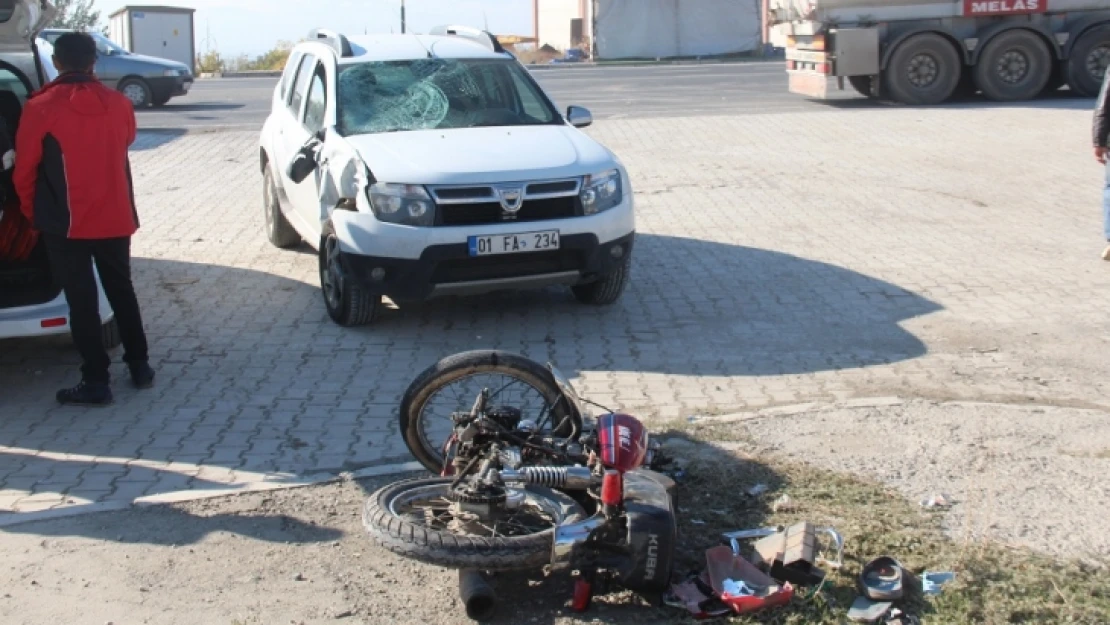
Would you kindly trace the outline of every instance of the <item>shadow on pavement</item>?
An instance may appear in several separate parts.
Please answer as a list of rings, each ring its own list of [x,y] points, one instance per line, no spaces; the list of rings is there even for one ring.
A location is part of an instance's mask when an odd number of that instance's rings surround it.
[[[136,140],[129,150],[138,152],[154,150],[161,147],[169,144],[186,135],[187,131],[184,129],[175,128],[159,129],[145,129],[140,127],[138,131]]]
[[[212,533],[230,533],[263,541],[279,543],[297,542],[304,543],[327,542],[337,540],[343,535],[341,531],[303,521],[287,514],[246,514],[253,506],[244,506],[243,513],[234,512],[235,500],[213,515],[194,514],[178,509],[157,506],[136,508],[125,523],[97,523],[98,516],[87,522],[29,523],[0,528],[1,533],[59,537],[76,535],[111,542],[163,545],[188,545],[197,543]],[[110,473],[111,466],[93,462],[49,461],[31,458],[24,466],[24,472],[34,472],[40,468],[55,473],[77,470],[96,474],[86,480],[88,484],[100,477],[103,484],[125,489],[143,484],[142,480],[152,478],[166,492],[183,490],[191,478],[193,490],[226,490],[229,486],[186,476],[146,469],[122,466],[119,474]],[[70,488],[69,497],[94,497],[98,494],[82,488]],[[40,483],[34,486],[35,492],[48,492],[55,485]],[[12,460],[9,454],[0,453],[0,463],[6,464]],[[265,492],[243,497],[265,498]]]
[[[78,359],[68,338],[5,340],[0,349],[0,444],[13,452],[0,451],[0,489],[98,499],[122,497],[110,480],[89,477],[98,472],[127,474],[121,481],[136,483],[130,497],[209,487],[204,480],[157,470],[157,462],[174,462],[240,472],[299,475],[410,461],[398,432],[397,411],[401,395],[418,373],[447,355],[473,349],[497,348],[556,363],[565,373],[620,372],[747,377],[808,373],[897,362],[925,355],[926,346],[900,323],[940,310],[940,306],[898,286],[840,267],[768,250],[668,236],[638,236],[632,282],[623,299],[608,309],[582,306],[563,288],[434,301],[390,310],[373,327],[342,329],[328,319],[316,279],[316,259],[302,252],[267,250],[266,263],[287,263],[305,282],[252,269],[145,258],[133,259],[134,276],[152,344],[152,362],[160,376],[152,392],[130,389],[118,350],[113,354],[116,404],[104,409],[65,408],[54,404],[54,391],[76,383]],[[32,472],[25,466],[37,451],[76,455],[88,461],[79,471],[54,460],[35,459]],[[646,390],[637,410],[661,400]],[[155,468],[123,465],[135,457],[151,462]]]
[[[151,108],[143,111],[144,114],[173,114],[191,112],[204,112],[227,111],[238,110],[244,108],[247,104],[239,103],[227,103],[207,102],[184,104],[175,104],[171,102],[163,106]]]
[[[516,292],[473,298],[453,298],[406,306],[387,314],[376,328],[359,332],[388,333],[412,328],[417,322],[448,342],[443,353],[491,347],[522,351],[536,359],[553,358],[565,371],[626,371],[690,375],[760,376],[805,373],[891,363],[925,355],[926,346],[899,323],[941,310],[941,306],[905,289],[847,269],[774,251],[677,237],[642,234],[637,236],[632,281],[623,298],[613,308],[591,308],[576,303],[568,290],[556,289],[540,293]],[[557,322],[570,317],[574,323]]]

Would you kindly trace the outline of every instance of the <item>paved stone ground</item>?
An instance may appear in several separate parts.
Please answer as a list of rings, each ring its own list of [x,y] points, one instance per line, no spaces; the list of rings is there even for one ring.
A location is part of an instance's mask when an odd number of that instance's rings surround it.
[[[135,241],[135,274],[159,375],[157,389],[140,393],[118,383],[116,406],[95,410],[56,407],[53,391],[76,380],[76,358],[67,338],[0,342],[0,512],[25,512],[199,489],[217,489],[408,460],[395,423],[399,397],[415,374],[442,356],[472,348],[503,348],[559,363],[596,400],[660,419],[787,404],[887,395],[1089,407],[1107,407],[1110,267],[1099,260],[1101,171],[1089,155],[1089,101],[1053,100],[1032,107],[832,108],[821,112],[605,122],[590,130],[622,157],[632,172],[640,205],[634,284],[620,304],[604,311],[580,307],[562,290],[446,300],[393,311],[371,329],[343,330],[326,319],[312,252],[272,249],[263,237],[255,133],[143,134],[134,152],[138,199],[144,227]]]

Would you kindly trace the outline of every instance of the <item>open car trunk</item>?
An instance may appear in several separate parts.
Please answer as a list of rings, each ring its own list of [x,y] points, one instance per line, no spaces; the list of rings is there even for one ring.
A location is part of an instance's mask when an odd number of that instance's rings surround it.
[[[57,298],[61,291],[52,278],[44,245],[40,239],[29,259],[22,262],[8,262],[0,260],[0,309],[37,305],[47,303]]]
[[[0,309],[38,305],[54,301],[62,291],[52,277],[44,244],[41,238],[28,258],[19,262],[4,260],[6,250],[0,250]],[[32,42],[35,35],[55,13],[54,7],[47,0],[0,0],[0,50],[6,54],[31,53],[34,48]],[[12,92],[3,89],[0,93],[0,122],[14,142],[20,119],[22,106],[21,99]],[[0,211],[18,211],[19,207],[12,181],[13,171],[0,172]],[[42,77],[28,75],[34,88],[38,87]]]
[[[7,250],[0,250],[0,309],[37,305],[47,303],[57,298],[61,290],[52,277],[43,239],[40,237],[32,252],[26,260],[18,261],[5,260]],[[0,198],[5,198],[1,211],[19,211],[19,205],[12,182],[12,170],[0,172]],[[3,107],[5,96],[12,96],[10,92],[0,93],[0,124],[4,125],[13,137],[18,123],[18,106],[14,110],[8,106]]]

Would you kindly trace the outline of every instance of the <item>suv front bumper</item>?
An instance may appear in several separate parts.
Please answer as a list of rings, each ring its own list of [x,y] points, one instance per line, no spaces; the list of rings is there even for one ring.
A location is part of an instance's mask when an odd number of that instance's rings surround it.
[[[402,301],[418,301],[446,295],[470,295],[509,289],[563,285],[572,286],[596,281],[619,269],[631,256],[635,233],[602,244],[596,235],[585,233],[562,235],[559,250],[553,251],[471,257],[466,244],[437,245],[426,248],[418,259],[388,258],[341,252],[340,261],[348,277],[355,280],[371,292]],[[385,270],[377,273],[382,279],[375,279],[375,269]]]

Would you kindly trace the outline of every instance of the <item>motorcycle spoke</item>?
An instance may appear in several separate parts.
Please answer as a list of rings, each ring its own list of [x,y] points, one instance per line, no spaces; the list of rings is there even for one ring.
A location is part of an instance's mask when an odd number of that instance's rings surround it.
[[[453,413],[470,411],[474,400],[483,389],[491,389],[489,398],[490,406],[505,405],[521,410],[525,418],[545,424],[549,422],[552,408],[540,390],[528,382],[509,374],[498,373],[478,373],[458,378],[441,387],[428,398],[423,407],[419,426],[424,440],[442,454],[442,443],[450,437],[449,429],[453,424],[450,417]]]

